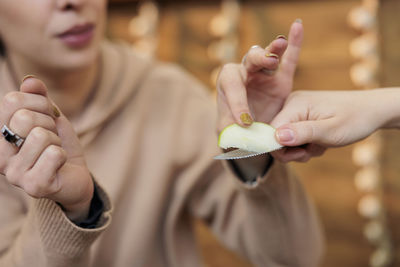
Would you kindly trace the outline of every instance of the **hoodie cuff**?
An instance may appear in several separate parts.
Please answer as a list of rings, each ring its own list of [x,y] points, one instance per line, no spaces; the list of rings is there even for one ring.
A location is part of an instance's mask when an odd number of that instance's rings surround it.
[[[99,218],[95,228],[89,229],[80,227],[72,222],[68,218],[57,203],[51,200],[43,198],[34,200],[34,204],[33,211],[38,224],[39,232],[44,247],[46,252],[52,254],[62,255],[69,258],[73,258],[80,257],[91,245],[102,232],[110,225],[111,219],[111,203],[105,191],[97,184],[98,195],[104,205],[104,210]]]
[[[254,179],[245,181],[238,176],[235,172],[233,168],[230,168],[235,175],[232,176],[236,177],[234,179],[239,188],[246,193],[255,196],[263,196],[271,190],[275,190],[282,187],[283,180],[286,180],[290,173],[285,165],[281,163],[276,161],[271,157],[271,161],[266,166],[265,173],[254,178]]]
[[[235,160],[228,160],[227,162],[231,169],[234,173],[237,178],[242,182],[246,184],[252,185],[256,182],[260,175],[262,177],[266,175],[272,165],[274,161],[274,160],[273,156],[267,155],[264,168],[258,175],[248,178],[247,179],[242,170]]]

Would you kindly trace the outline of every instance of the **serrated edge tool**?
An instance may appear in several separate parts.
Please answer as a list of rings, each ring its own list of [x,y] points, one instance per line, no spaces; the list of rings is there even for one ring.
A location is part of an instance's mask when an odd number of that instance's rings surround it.
[[[283,147],[280,147],[278,148],[263,152],[256,152],[250,151],[243,149],[238,149],[234,150],[215,156],[214,159],[219,160],[231,160],[247,158],[257,156],[262,154],[269,153],[282,148]]]

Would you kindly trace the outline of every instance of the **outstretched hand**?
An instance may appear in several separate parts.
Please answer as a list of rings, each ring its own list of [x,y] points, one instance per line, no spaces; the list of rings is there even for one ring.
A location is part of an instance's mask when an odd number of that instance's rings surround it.
[[[298,91],[291,94],[288,98],[281,112],[276,116],[271,124],[278,128],[276,134],[277,140],[283,145],[288,147],[273,153],[274,157],[284,162],[293,161],[306,161],[312,157],[321,155],[327,147],[338,147],[348,145],[363,139],[371,134],[379,128],[388,127],[388,128],[399,127],[400,109],[398,103],[400,100],[400,94],[398,89],[376,89],[378,90],[360,91]]]

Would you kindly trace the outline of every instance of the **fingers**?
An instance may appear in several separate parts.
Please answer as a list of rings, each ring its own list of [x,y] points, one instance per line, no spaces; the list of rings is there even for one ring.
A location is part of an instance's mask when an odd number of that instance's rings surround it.
[[[26,139],[24,144],[19,152],[10,158],[5,173],[6,179],[12,184],[20,187],[30,195],[34,197],[43,197],[52,194],[58,190],[58,187],[55,181],[57,170],[65,163],[67,158],[65,152],[61,147],[61,141],[59,137],[51,131],[39,127],[35,127],[31,132]]]
[[[37,95],[28,93],[15,92],[11,92],[4,96],[0,105],[0,122],[3,124],[8,124],[10,119],[15,112],[20,109],[25,109],[45,114],[50,116],[54,118],[55,117],[52,103],[50,101],[47,97]]]
[[[53,133],[55,136],[57,132],[55,120],[49,116],[42,113],[34,112],[30,110],[25,109],[21,109],[16,111],[10,120],[9,125],[11,131],[17,134],[22,138],[27,138],[30,134],[35,128],[42,128]],[[7,164],[9,158],[18,153],[19,148],[14,145],[10,143],[4,138],[0,138],[0,151],[1,155],[0,160],[0,173],[4,173],[4,170]],[[21,149],[28,145],[25,140],[24,144],[22,145]]]
[[[35,127],[29,134],[26,138],[24,143],[19,151],[10,144],[5,143],[1,144],[1,150],[4,157],[0,157],[0,171],[5,174],[7,178],[14,180],[14,176],[18,177],[22,177],[25,175],[24,172],[31,168],[44,150],[51,145],[56,145],[60,146],[61,142],[60,138],[53,132],[44,128],[40,127]],[[14,182],[11,183],[15,184]]]
[[[3,97],[0,103],[0,127],[5,125],[14,133],[23,138],[27,137],[32,129],[36,127],[41,127],[56,133],[57,131],[54,119],[56,116],[53,106],[47,95],[47,90],[44,85],[40,80],[28,76],[23,82],[21,86],[22,92],[10,92]],[[0,160],[0,173],[4,173],[9,158],[18,152],[18,148],[4,139],[4,138],[0,138],[0,151],[1,155]]]
[[[247,126],[252,123],[252,119],[249,108],[247,100],[247,93],[241,73],[239,64],[226,64],[221,71],[218,80],[218,102],[220,118],[222,121],[226,122],[230,120],[229,118],[233,118],[235,122],[242,126]]]
[[[22,82],[20,88],[20,92],[35,94],[47,97],[47,88],[45,84],[40,80],[32,76],[26,76]]]
[[[279,59],[283,54],[287,46],[287,42],[284,36],[280,35],[273,41],[271,43],[268,47],[264,49],[259,46],[253,46],[247,53],[244,58],[242,62],[247,72],[251,73],[262,72],[267,74],[269,70],[271,73],[277,69],[279,65]]]
[[[42,113],[34,112],[30,110],[26,109],[19,109],[14,113],[9,122],[9,128],[14,132],[18,133],[19,136],[26,138],[33,128],[37,127],[41,127],[49,130],[55,133],[57,133],[56,125],[54,119],[51,117]]]
[[[43,152],[40,156],[36,163],[31,169],[28,173],[27,176],[35,180],[36,187],[33,188],[36,189],[32,192],[27,191],[28,194],[35,197],[42,197],[51,195],[56,193],[61,189],[61,185],[59,179],[57,179],[57,171],[66,163],[67,159],[67,155],[65,151],[60,146],[54,145],[49,145]]]
[[[61,146],[61,141],[59,137],[54,133],[41,127],[35,127],[29,134],[19,152],[15,155],[13,159],[18,166],[22,171],[26,171],[32,167],[43,152],[48,146],[53,145]]]
[[[326,150],[326,148],[315,144],[309,144],[299,147],[288,147],[271,153],[274,158],[284,163],[287,163],[292,161],[301,162],[305,162],[309,161],[312,157],[315,157],[323,155]]]
[[[285,73],[289,77],[293,77],[297,64],[301,49],[303,38],[303,26],[301,20],[296,20],[292,25],[289,32],[288,41],[288,46],[285,53],[282,57],[281,62],[281,71]]]
[[[306,150],[303,148],[297,147],[293,147],[295,148],[287,147],[289,148],[284,148],[280,150],[271,153],[272,156],[279,161],[283,163],[287,163],[293,161],[297,161],[304,162],[305,159],[306,161],[307,154]]]
[[[302,38],[302,24],[297,22],[291,27],[289,43],[283,36],[279,36],[265,49],[258,46],[253,46],[245,56],[241,64],[228,64],[224,66],[220,73],[217,84],[218,94],[219,120],[219,129],[231,122],[235,122],[242,126],[250,126],[253,120],[252,114],[248,104],[247,91],[246,87],[248,83],[255,80],[261,82],[263,82],[277,70],[279,66],[279,58],[286,55],[287,65],[293,64],[293,73],[300,49]],[[285,54],[289,44],[291,45],[291,53]],[[287,67],[287,71],[291,69]]]

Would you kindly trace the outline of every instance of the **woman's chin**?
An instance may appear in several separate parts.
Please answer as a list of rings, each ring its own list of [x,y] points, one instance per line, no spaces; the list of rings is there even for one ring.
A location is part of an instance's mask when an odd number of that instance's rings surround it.
[[[100,53],[100,49],[96,49],[92,49],[84,51],[75,51],[59,56],[55,62],[54,60],[52,64],[54,68],[63,70],[68,71],[78,70],[80,69],[89,67],[94,64],[97,64],[99,57]]]

